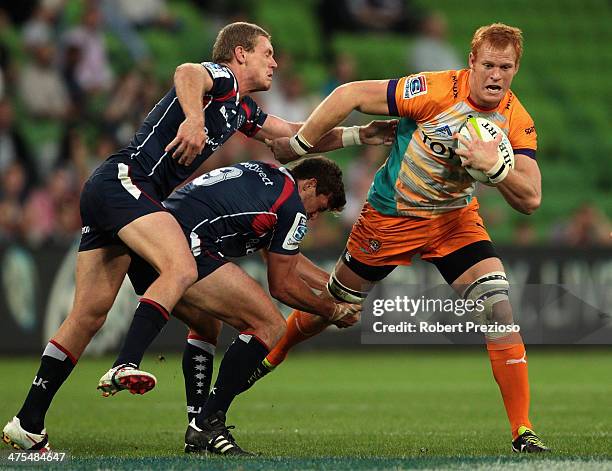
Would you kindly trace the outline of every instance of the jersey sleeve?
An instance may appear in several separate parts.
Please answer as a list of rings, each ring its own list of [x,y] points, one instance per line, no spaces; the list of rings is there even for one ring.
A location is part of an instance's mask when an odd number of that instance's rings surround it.
[[[268,115],[267,115],[251,97],[245,97],[242,101],[241,105],[246,114],[246,120],[238,130],[249,137],[253,137],[262,127]]]
[[[452,89],[453,85],[449,71],[436,73],[428,72],[408,76],[397,79],[389,80],[387,90],[387,101],[390,115],[410,118],[418,122],[425,121],[432,118],[442,109],[452,103]]]
[[[508,137],[512,145],[513,151],[516,154],[520,153],[526,155],[532,159],[536,159],[537,141],[537,133],[533,119],[520,103],[516,103],[512,110]]]
[[[294,198],[291,198],[284,204],[279,209],[277,213],[277,225],[269,246],[269,251],[280,254],[293,255],[298,253],[300,244],[308,231],[307,224],[307,217],[303,205],[296,203],[295,198],[299,199],[299,195]]]
[[[222,65],[212,62],[203,62],[201,64],[211,77],[213,81],[213,87],[206,93],[214,98],[225,97],[230,97],[237,94],[236,85],[235,87],[236,82],[234,76],[228,68]]]

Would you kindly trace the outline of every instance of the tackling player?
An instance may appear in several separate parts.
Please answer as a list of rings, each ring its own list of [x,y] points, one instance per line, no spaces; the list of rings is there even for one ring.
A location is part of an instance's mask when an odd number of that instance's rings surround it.
[[[338,303],[328,296],[318,297],[308,286],[325,289],[320,270],[299,254],[299,246],[307,231],[307,220],[314,220],[322,211],[340,211],[346,203],[341,171],[334,162],[321,156],[304,160],[289,170],[254,161],[214,170],[196,179],[170,196],[163,204],[178,221],[191,245],[198,269],[198,281],[187,290],[173,311],[173,315],[185,321],[196,335],[216,338],[219,328],[201,317],[205,313],[230,325],[239,331],[239,335],[225,353],[216,382],[208,399],[202,404],[197,392],[187,384],[194,371],[185,370],[188,406],[202,409],[190,422],[185,439],[185,451],[208,451],[220,454],[238,455],[246,453],[231,438],[225,424],[225,415],[234,397],[244,390],[257,367],[286,331],[285,319],[261,287],[238,266],[228,261],[226,257],[241,257],[261,249],[266,249],[269,289],[272,296],[286,305],[321,316],[327,322],[348,326],[356,323],[361,305]],[[98,387],[107,396],[129,388],[134,368],[138,368],[146,347],[138,338],[143,334],[132,325],[124,341],[123,347],[113,367],[101,379]],[[139,257],[134,257],[128,273],[137,293],[143,294],[159,275],[154,269]],[[201,393],[205,392],[204,381],[210,382],[212,372],[197,367],[197,358],[192,358],[191,366],[200,373]]]
[[[287,161],[307,153],[325,133],[355,109],[367,114],[401,116],[396,140],[386,162],[377,173],[360,216],[353,227],[345,250],[329,280],[328,290],[339,299],[356,303],[363,302],[371,288],[399,265],[409,265],[414,254],[434,264],[448,283],[464,298],[483,301],[486,308],[485,322],[512,323],[512,312],[508,297],[508,284],[503,266],[478,213],[478,202],[473,196],[474,182],[464,168],[468,165],[485,173],[510,205],[521,213],[530,214],[539,207],[541,198],[541,176],[536,160],[536,132],[532,119],[509,86],[519,69],[523,47],[522,34],[519,29],[498,23],[479,28],[473,36],[468,69],[420,73],[399,79],[355,82],[340,86],[321,103],[294,137],[279,139],[270,144],[279,160]],[[513,450],[517,452],[541,452],[549,450],[532,430],[529,414],[530,394],[525,350],[520,334],[503,337],[489,334],[486,338],[493,374],[499,386],[511,428]],[[471,116],[482,116],[496,123],[508,136],[515,154],[515,168],[509,168],[498,155],[497,148],[501,136],[490,142],[479,140],[472,128],[470,141],[457,134],[457,129]],[[295,311],[288,320],[288,332],[262,366],[262,371],[279,363],[291,346],[323,328],[321,322]],[[454,149],[454,137],[466,145],[464,150]]]
[[[293,135],[301,126],[266,114],[249,95],[270,88],[276,64],[269,34],[259,26],[247,23],[231,23],[219,32],[212,51],[213,62],[179,65],[174,76],[174,86],[152,109],[128,146],[108,158],[85,183],[81,197],[82,236],[77,259],[74,303],[71,311],[44,350],[39,368],[22,408],[3,429],[3,440],[16,448],[49,451],[48,437],[44,425],[45,415],[56,393],[72,371],[80,355],[104,322],[130,265],[129,248],[156,268],[160,275],[146,290],[133,318],[136,327],[143,333],[141,339],[152,338],[185,291],[197,278],[197,268],[179,225],[161,203],[176,187],[188,179],[208,157],[237,131],[260,140]],[[319,147],[322,151],[360,143],[380,144],[393,133],[393,123],[373,123],[367,127],[339,128],[327,133]],[[145,374],[132,385],[136,391],[151,386],[151,379]]]

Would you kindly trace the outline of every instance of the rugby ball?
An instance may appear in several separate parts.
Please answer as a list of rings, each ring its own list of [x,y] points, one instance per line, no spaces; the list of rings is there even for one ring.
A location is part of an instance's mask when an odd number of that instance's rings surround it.
[[[498,147],[498,154],[510,168],[514,168],[514,156],[511,144],[505,133],[494,123],[482,117],[470,117],[461,125],[457,132],[469,140],[471,140],[471,136],[467,127],[468,123],[472,124],[478,135],[485,142],[493,140],[501,133],[502,139]],[[466,170],[474,180],[481,182],[488,185],[493,185],[486,174],[480,170],[474,169],[467,165]],[[463,144],[457,140],[455,145],[459,148],[464,148]],[[462,163],[464,159],[460,156]]]

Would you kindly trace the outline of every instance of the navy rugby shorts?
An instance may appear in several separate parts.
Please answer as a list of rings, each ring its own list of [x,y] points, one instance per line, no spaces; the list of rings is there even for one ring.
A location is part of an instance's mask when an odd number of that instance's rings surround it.
[[[122,244],[117,234],[121,228],[144,215],[167,210],[162,206],[157,189],[138,164],[125,157],[115,157],[107,160],[98,167],[84,185],[80,200],[80,211],[82,223],[82,232],[79,251],[86,251],[106,246]]]
[[[141,257],[130,250],[130,254],[132,259],[128,271],[128,275],[137,295],[142,296],[148,288],[159,276],[156,270],[147,262]],[[203,247],[195,257],[198,274],[197,282],[209,275],[229,261],[220,253],[216,249],[212,244],[207,247]]]

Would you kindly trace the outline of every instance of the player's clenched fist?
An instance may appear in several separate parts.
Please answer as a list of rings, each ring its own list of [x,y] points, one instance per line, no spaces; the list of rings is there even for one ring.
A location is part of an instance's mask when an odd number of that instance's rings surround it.
[[[290,144],[290,138],[286,137],[280,137],[282,138],[270,139],[266,139],[265,142],[266,144],[274,154],[275,158],[282,163],[287,163],[295,160],[300,157],[292,148]]]
[[[165,147],[165,152],[169,152],[173,150],[172,155],[173,159],[178,159],[178,163],[186,166],[191,164],[197,155],[203,151],[207,138],[202,120],[190,118],[186,118],[181,124],[178,129],[176,137]]]

